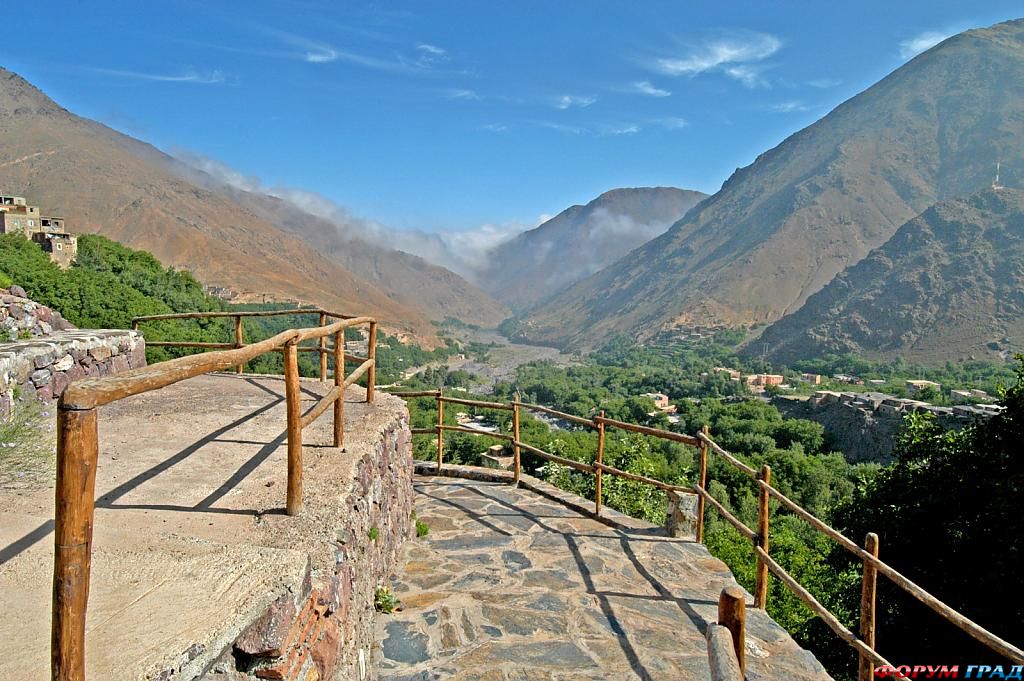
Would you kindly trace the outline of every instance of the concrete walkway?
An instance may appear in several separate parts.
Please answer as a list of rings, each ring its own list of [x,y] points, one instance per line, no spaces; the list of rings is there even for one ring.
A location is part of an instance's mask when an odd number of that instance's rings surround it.
[[[100,409],[100,446],[92,578],[87,623],[87,673],[90,680],[191,679],[282,593],[300,591],[311,565],[334,560],[329,551],[330,517],[337,517],[338,482],[352,478],[353,461],[379,443],[378,424],[404,415],[404,406],[398,399],[380,398],[372,407],[364,402],[365,390],[353,386],[346,397],[346,453],[332,447],[330,414],[304,430],[304,512],[294,519],[284,515],[286,466],[284,381],[279,377],[211,374],[118,402]],[[33,488],[0,490],[0,680],[41,681],[49,678],[50,604],[52,585],[54,491],[52,482]],[[303,380],[304,411],[332,386]]]
[[[376,660],[381,679],[392,681],[427,681],[432,679],[485,680],[709,679],[704,633],[707,623],[717,619],[717,597],[724,586],[735,583],[729,570],[699,543],[662,537],[659,530],[633,520],[631,529],[614,529],[534,492],[500,483],[441,477],[417,477],[417,514],[430,526],[429,536],[406,545],[404,567],[392,586],[405,608],[390,617],[379,618]],[[804,680],[829,678],[818,662],[762,612],[748,609],[748,679]]]

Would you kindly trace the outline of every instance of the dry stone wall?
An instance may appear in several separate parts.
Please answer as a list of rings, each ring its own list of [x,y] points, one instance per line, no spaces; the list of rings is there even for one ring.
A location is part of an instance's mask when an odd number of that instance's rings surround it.
[[[10,289],[0,289],[0,349],[0,414],[8,413],[18,400],[39,399],[46,401],[58,398],[70,383],[81,378],[111,375],[146,365],[144,338],[137,332],[125,330],[77,330],[57,312],[26,298],[22,289],[15,286]]]

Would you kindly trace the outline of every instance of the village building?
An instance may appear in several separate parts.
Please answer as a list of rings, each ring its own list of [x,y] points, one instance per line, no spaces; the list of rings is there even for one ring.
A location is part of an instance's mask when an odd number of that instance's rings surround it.
[[[723,373],[728,374],[731,380],[740,381],[740,371],[732,368],[726,367],[714,367],[713,371],[717,374],[718,373]]]
[[[937,391],[941,391],[941,384],[936,382],[925,380],[906,380],[906,387],[909,394],[914,394],[926,388],[931,388]]]
[[[822,376],[818,374],[808,373],[801,373],[800,380],[805,383],[808,383],[812,385],[820,385],[822,380]]]
[[[748,386],[760,387],[775,386],[780,386],[784,381],[784,375],[766,374],[752,374],[747,377],[747,382]]]
[[[57,265],[63,268],[69,267],[77,255],[77,236],[66,232],[64,217],[42,215],[38,207],[28,205],[24,197],[0,195],[0,234],[19,234],[39,245]]]

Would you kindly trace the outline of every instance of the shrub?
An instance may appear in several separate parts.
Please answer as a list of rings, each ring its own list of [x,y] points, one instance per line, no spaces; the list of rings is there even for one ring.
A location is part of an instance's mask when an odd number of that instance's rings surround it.
[[[425,537],[429,532],[429,527],[426,523],[421,520],[415,520],[416,536],[419,538]]]
[[[400,602],[390,590],[388,586],[378,586],[375,592],[374,604],[376,611],[388,614],[393,612],[399,607]]]

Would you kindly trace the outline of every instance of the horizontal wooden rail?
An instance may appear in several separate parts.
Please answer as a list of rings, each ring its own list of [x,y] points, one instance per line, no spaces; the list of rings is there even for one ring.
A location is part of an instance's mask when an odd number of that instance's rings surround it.
[[[601,422],[607,425],[624,430],[649,435],[663,439],[679,442],[692,446],[699,446],[699,440],[694,437],[670,431],[639,425],[598,416],[594,418],[594,422]]]
[[[345,361],[356,362],[361,363],[367,361],[368,358],[355,355],[347,354],[347,352],[344,356]]]
[[[707,435],[703,433],[699,433],[697,439],[706,443],[713,452],[721,456],[739,470],[752,479],[757,479],[757,471],[753,468],[740,461],[735,457],[716,443]]]
[[[773,487],[758,480],[757,484],[765,489],[785,507],[866,563],[871,564],[878,572],[886,577],[903,590],[972,637],[997,652],[1018,663],[1024,663],[1024,650],[991,633],[926,591],[921,587],[801,507]]]
[[[552,454],[540,449],[519,441],[512,441],[515,445],[540,457],[546,460],[584,472],[593,474],[596,470],[594,466]]]
[[[511,435],[503,434],[499,432],[490,432],[462,426],[445,425],[441,425],[440,428],[446,431],[466,433],[511,441],[513,439]],[[436,428],[432,428],[429,432],[436,432]]]
[[[753,541],[757,538],[757,533],[742,523],[717,500],[699,485],[694,485],[692,489],[714,507],[737,531],[749,540]]]
[[[440,396],[440,392],[435,390],[436,391],[423,391],[401,392],[390,392],[388,393],[394,396],[404,398],[436,397]]]
[[[283,351],[287,418],[287,515],[297,515],[302,509],[302,430],[334,405],[334,447],[342,445],[344,389],[367,375],[367,402],[374,401],[377,322],[373,317],[332,315],[340,320],[326,325],[327,312],[319,312],[321,326],[303,329],[290,329],[265,340],[244,345],[240,317],[288,313],[279,310],[256,313],[183,313],[135,318],[133,329],[142,321],[173,318],[232,317],[236,320],[234,344],[184,342],[155,342],[150,345],[189,347],[214,350],[130,370],[119,375],[77,380],[69,385],[58,401],[58,431],[55,528],[55,553],[51,629],[51,678],[55,681],[84,681],[86,616],[91,565],[91,547],[95,508],[95,478],[98,459],[98,408],[117,400],[162,388],[180,381],[233,367],[239,372],[246,363],[268,352]],[[326,381],[328,351],[335,356],[334,387],[302,416],[298,356],[300,350],[320,353],[320,381]],[[368,356],[348,377],[344,377],[343,335],[346,327],[369,324]],[[320,338],[319,347],[299,348],[300,341]],[[325,339],[333,334],[335,347],[329,350]],[[302,309],[291,313],[309,313]]]
[[[644,483],[665,491],[678,491],[693,492],[693,488],[669,484],[659,480],[636,474],[621,470],[605,464],[602,462],[594,464],[595,470],[628,480]]]
[[[344,399],[344,388],[341,386],[336,386],[319,400],[315,406],[301,418],[301,427],[305,428],[311,424],[329,408],[332,407],[335,400]]]
[[[490,409],[512,410],[513,406],[509,403],[489,402],[441,396],[437,399],[447,403],[464,405]]]
[[[582,425],[597,428],[596,422],[590,419],[577,416],[536,404],[523,403],[519,403],[521,407],[533,411],[539,411],[555,417]]]
[[[754,550],[757,555],[767,566],[770,572],[779,579],[813,612],[822,619],[837,636],[849,644],[861,654],[869,657],[876,663],[880,665],[892,666],[887,660],[871,648],[866,645],[852,632],[848,629],[826,608],[764,550],[755,546]]]
[[[237,347],[234,343],[204,342],[183,341],[146,341],[146,347],[180,347],[191,348],[214,349],[232,349]]]
[[[424,434],[436,435],[437,431],[437,427],[423,428],[415,428],[411,429],[411,434],[414,435],[426,435]]]

